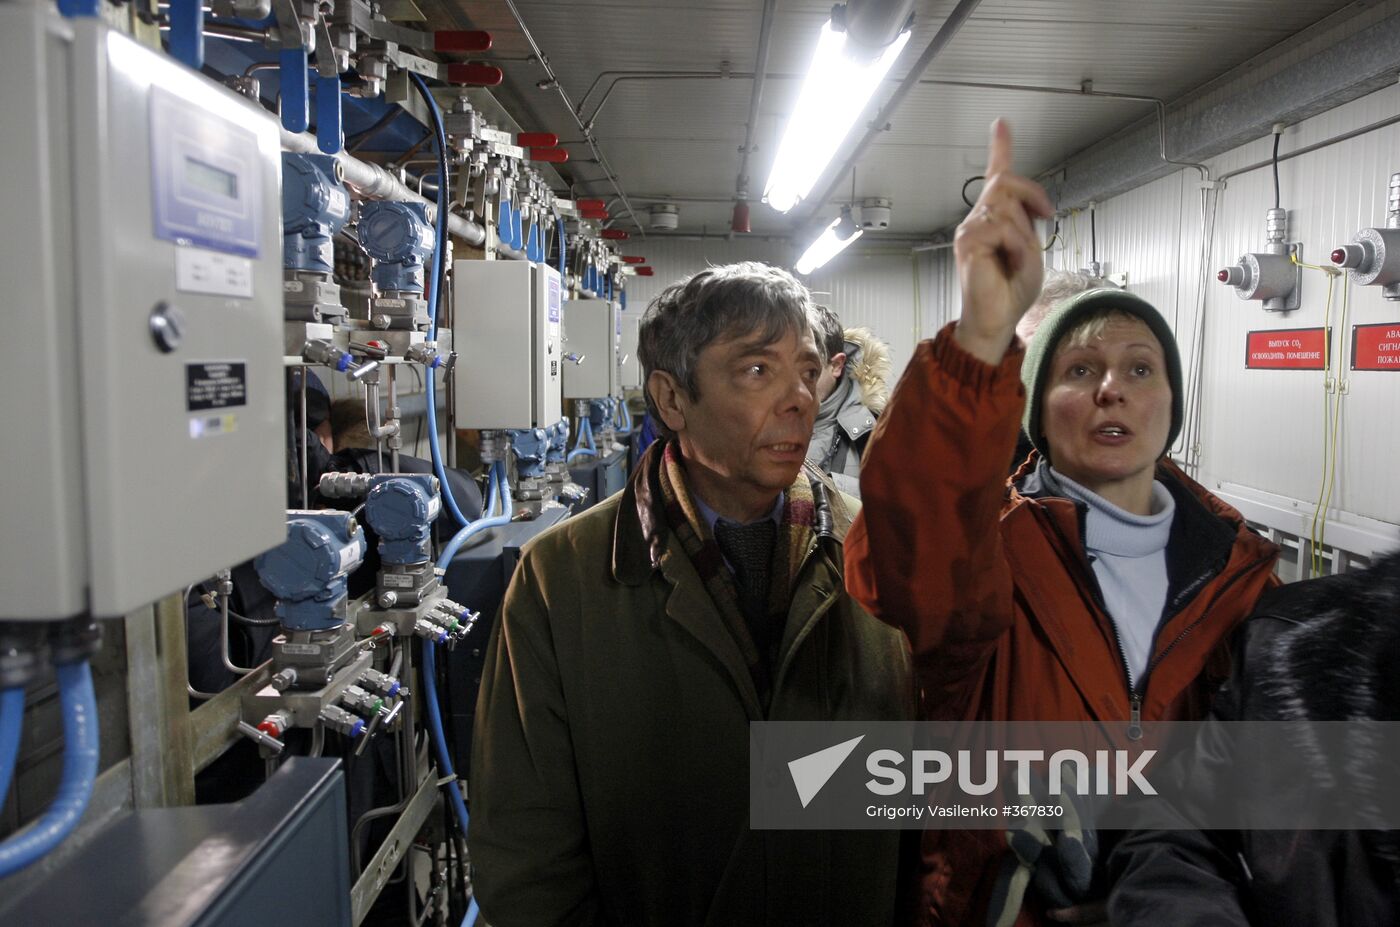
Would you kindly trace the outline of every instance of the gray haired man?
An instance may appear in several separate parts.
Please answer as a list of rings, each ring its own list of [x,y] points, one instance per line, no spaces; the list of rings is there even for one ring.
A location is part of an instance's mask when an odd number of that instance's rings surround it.
[[[749,828],[749,724],[761,720],[901,720],[912,714],[912,688],[905,641],[861,609],[844,591],[842,544],[855,505],[804,463],[822,363],[812,336],[808,291],[784,270],[750,263],[709,268],[665,290],[645,312],[638,341],[649,409],[669,434],[646,451],[624,491],[546,533],[527,547],[507,593],[487,654],[472,754],[470,847],[482,917],[496,927],[549,924],[889,925],[894,916],[899,834],[894,832],[754,831]]]

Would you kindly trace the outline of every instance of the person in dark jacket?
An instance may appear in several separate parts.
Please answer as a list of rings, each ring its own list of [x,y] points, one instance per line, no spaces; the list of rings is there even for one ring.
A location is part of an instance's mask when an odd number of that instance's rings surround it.
[[[1025,349],[1015,327],[1041,290],[1042,256],[1033,221],[1053,211],[1042,188],[1012,171],[1010,131],[1000,120],[994,127],[985,187],[972,214],[958,227],[955,254],[962,286],[962,317],[919,346],[875,428],[861,468],[863,507],[847,539],[846,588],[876,616],[904,630],[911,642],[925,719],[945,721],[1064,721],[1096,724],[1122,748],[1144,720],[1200,720],[1229,668],[1228,638],[1274,579],[1277,548],[1249,530],[1240,515],[1174,466],[1164,455],[1182,424],[1182,377],[1175,339],[1161,314],[1141,298],[1112,288],[1087,291],[1053,309]],[[1098,879],[1079,887],[1071,905],[1017,892],[1029,884],[1004,833],[928,829],[917,864],[922,876],[911,901],[915,923],[943,925],[1097,923],[1104,917],[1104,888]],[[1021,423],[1037,448],[1011,481],[1005,472]]]
[[[756,721],[907,720],[914,710],[907,649],[898,632],[876,621],[846,594],[842,580],[843,541],[855,503],[803,462],[815,410],[820,361],[807,318],[810,295],[788,272],[755,263],[710,268],[662,292],[643,316],[639,342],[649,408],[669,433],[644,455],[625,490],[545,533],[525,547],[488,646],[472,747],[470,849],[482,919],[497,927],[563,925],[889,927],[894,917],[900,838],[898,831],[771,831],[750,829],[749,726]]]
[[[889,393],[888,379],[891,365],[888,346],[866,328],[843,328],[837,316],[827,306],[815,305],[814,310],[814,328],[819,348],[826,359],[818,385],[819,406],[807,458],[809,463],[829,476],[844,493],[859,497],[859,474],[861,457],[876,420],[887,402]]]
[[[1389,753],[1389,773],[1377,769],[1376,730],[1356,721],[1400,721],[1400,688],[1395,683],[1400,657],[1400,552],[1393,552],[1365,570],[1286,585],[1266,594],[1244,627],[1233,676],[1220,690],[1211,714],[1215,721],[1350,722],[1348,736],[1361,740],[1330,759],[1340,767],[1327,774],[1336,787],[1297,776],[1296,770],[1264,769],[1250,787],[1273,803],[1298,804],[1325,802],[1338,790],[1349,807],[1372,804],[1379,790],[1394,791],[1394,754]],[[1400,832],[1340,830],[1183,830],[1135,832],[1120,843],[1109,861],[1114,885],[1109,906],[1112,925],[1259,927],[1286,924],[1331,927],[1400,924]],[[1202,750],[1203,760],[1193,767],[1192,792],[1210,793],[1231,779],[1227,751]],[[1206,725],[1202,739],[1216,735],[1214,725]]]

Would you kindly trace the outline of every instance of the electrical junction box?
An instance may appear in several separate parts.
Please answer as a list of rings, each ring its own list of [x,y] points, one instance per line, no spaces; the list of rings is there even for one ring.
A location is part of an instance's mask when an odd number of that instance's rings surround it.
[[[642,368],[638,352],[640,322],[642,317],[638,314],[618,313],[620,330],[618,351],[619,361],[619,384],[622,389],[643,389]]]
[[[454,263],[453,312],[458,358],[454,375],[458,427],[474,429],[519,429],[549,426],[562,418],[561,369],[562,362],[561,325],[563,287],[559,272],[552,267],[523,261],[458,261]]]
[[[585,298],[570,300],[565,307],[564,342],[566,357],[564,380],[564,394],[571,398],[602,398],[618,394],[618,318],[617,304],[611,301]]]
[[[7,214],[0,266],[6,289],[7,362],[0,369],[5,439],[0,442],[1,504],[8,528],[0,555],[0,620],[57,619],[87,611],[99,617],[118,617],[284,540],[286,418],[282,370],[280,136],[273,118],[207,78],[90,18],[63,19],[41,4],[0,4],[0,99],[8,130],[0,135],[0,196]]]

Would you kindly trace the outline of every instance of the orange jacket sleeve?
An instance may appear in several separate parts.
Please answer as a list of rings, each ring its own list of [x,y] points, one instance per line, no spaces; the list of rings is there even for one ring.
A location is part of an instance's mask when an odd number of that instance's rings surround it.
[[[927,698],[940,698],[926,687],[953,688],[976,676],[1013,618],[1012,581],[1002,551],[999,524],[1006,491],[1006,471],[1016,444],[1024,401],[1020,372],[1023,349],[1017,340],[999,366],[992,367],[964,351],[955,340],[951,323],[932,340],[920,343],[871,436],[860,473],[863,507],[846,539],[845,575],[848,592],[879,618],[906,631]]]

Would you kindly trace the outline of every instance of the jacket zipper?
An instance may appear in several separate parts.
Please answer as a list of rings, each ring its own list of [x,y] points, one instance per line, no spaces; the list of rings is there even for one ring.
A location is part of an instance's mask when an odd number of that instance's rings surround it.
[[[1121,664],[1124,668],[1129,707],[1129,724],[1127,734],[1130,741],[1139,741],[1143,735],[1141,711],[1148,679],[1151,673],[1161,662],[1188,634],[1202,623],[1223,594],[1242,578],[1269,558],[1257,559],[1241,569],[1220,587],[1197,619],[1181,631],[1178,635],[1165,649],[1149,662],[1136,686],[1132,682],[1132,675],[1122,643],[1115,624],[1099,594],[1096,578],[1090,588],[1096,591],[1094,598],[1108,619]],[[1070,545],[1054,519],[1047,516],[1046,520],[1063,542],[1073,550],[1080,550],[1079,563],[1089,576],[1093,577],[1092,566],[1080,544]]]
[[[1067,548],[1079,551],[1079,565],[1091,581],[1089,587],[1096,603],[1107,618],[1121,665],[1124,670],[1125,688],[1128,696],[1130,720],[1127,734],[1130,741],[1136,742],[1142,738],[1141,711],[1146,678],[1152,667],[1150,663],[1138,687],[1133,685],[1131,669],[1116,626],[1104,603],[1099,585],[1086,552],[1080,543],[1071,544],[1060,529],[1053,517],[1046,516],[1046,520]]]
[[[1128,734],[1130,740],[1140,740],[1143,733],[1141,725],[1141,706],[1147,680],[1151,673],[1182,640],[1193,630],[1203,623],[1219,600],[1233,585],[1270,558],[1266,557],[1257,559],[1239,570],[1217,589],[1215,594],[1197,619],[1181,631],[1171,643],[1150,661],[1144,672],[1140,688],[1136,690],[1130,689],[1130,722]],[[1118,635],[1115,628],[1115,640]]]

